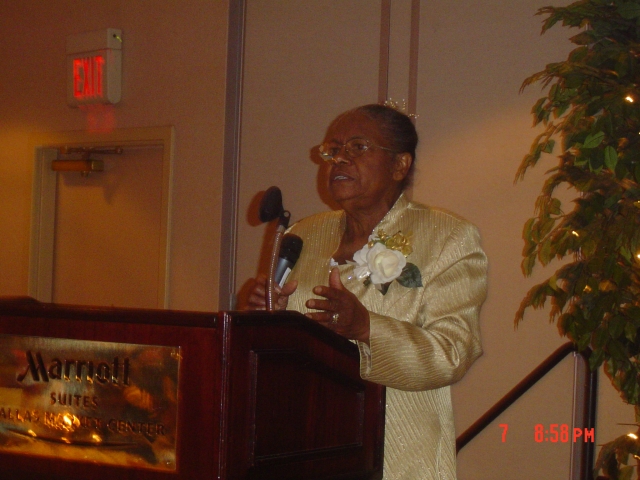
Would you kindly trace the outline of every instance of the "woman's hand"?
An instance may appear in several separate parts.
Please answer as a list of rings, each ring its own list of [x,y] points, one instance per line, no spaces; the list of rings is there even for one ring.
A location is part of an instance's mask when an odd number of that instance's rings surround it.
[[[339,268],[332,268],[329,278],[329,286],[315,286],[312,292],[326,299],[311,299],[306,302],[306,307],[318,310],[323,310],[322,312],[308,313],[307,317],[335,331],[344,337],[369,344],[370,319],[368,311],[355,295],[346,289],[340,279]]]
[[[254,280],[254,284],[248,299],[247,308],[249,310],[266,310],[266,290],[267,278],[265,274],[261,274]],[[274,281],[274,293],[272,297],[273,305],[275,310],[286,310],[288,303],[288,297],[297,289],[297,281],[293,281],[286,283],[282,288]]]

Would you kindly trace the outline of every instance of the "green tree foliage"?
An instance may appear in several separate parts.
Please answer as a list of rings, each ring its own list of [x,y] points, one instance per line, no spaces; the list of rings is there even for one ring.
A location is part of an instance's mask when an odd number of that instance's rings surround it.
[[[573,341],[580,350],[591,347],[590,365],[593,370],[602,365],[624,401],[636,407],[636,422],[640,412],[640,134],[640,0],[582,0],[565,7],[544,7],[537,14],[546,16],[542,29],[543,33],[559,22],[568,27],[578,27],[578,33],[570,39],[576,46],[565,61],[550,64],[524,81],[522,88],[538,82],[548,94],[536,102],[532,109],[535,124],[543,127],[518,169],[516,180],[522,179],[528,169],[536,165],[542,156],[559,150],[558,165],[550,170],[535,205],[535,216],[524,225],[523,273],[530,275],[536,263],[547,265],[553,258],[566,259],[555,274],[529,291],[516,314],[516,324],[521,321],[527,307],[540,308],[550,301],[550,320],[556,322],[561,333]],[[620,445],[630,444],[619,439],[602,449],[597,468],[610,478],[626,478],[631,469],[619,466],[631,450],[620,451]],[[554,193],[560,185],[575,189],[578,195],[573,202],[573,210],[565,212]]]

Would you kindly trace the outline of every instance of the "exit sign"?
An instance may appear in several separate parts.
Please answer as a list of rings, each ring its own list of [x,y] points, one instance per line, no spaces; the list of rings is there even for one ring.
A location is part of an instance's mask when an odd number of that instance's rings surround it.
[[[90,56],[73,58],[73,96],[78,102],[87,101],[102,101],[105,97],[105,82],[104,78],[105,66],[105,55],[101,53]]]
[[[68,36],[67,41],[67,103],[71,106],[77,106],[87,104],[114,104],[119,102],[121,97],[121,61],[122,35],[119,29],[109,29]]]

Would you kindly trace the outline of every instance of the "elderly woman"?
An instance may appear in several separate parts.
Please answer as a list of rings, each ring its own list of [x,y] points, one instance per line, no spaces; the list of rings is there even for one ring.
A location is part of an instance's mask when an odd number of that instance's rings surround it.
[[[387,386],[384,479],[455,479],[455,435],[449,386],[460,379],[481,352],[478,319],[479,311],[486,294],[486,258],[480,246],[477,228],[455,215],[409,201],[403,193],[410,180],[414,166],[417,135],[412,122],[407,116],[387,106],[367,105],[343,113],[332,121],[319,153],[330,165],[327,189],[343,210],[316,214],[293,225],[290,230],[303,239],[304,248],[287,284],[277,290],[273,300],[277,308],[296,310],[357,343],[360,352],[361,378]],[[249,308],[265,308],[265,279],[257,278],[249,299]]]

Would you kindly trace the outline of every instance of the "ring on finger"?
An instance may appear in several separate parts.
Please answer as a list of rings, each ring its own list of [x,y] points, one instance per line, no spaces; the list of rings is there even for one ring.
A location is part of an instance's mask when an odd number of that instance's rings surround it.
[[[333,325],[337,325],[339,320],[339,314],[340,313],[336,312],[331,316],[331,322]]]

